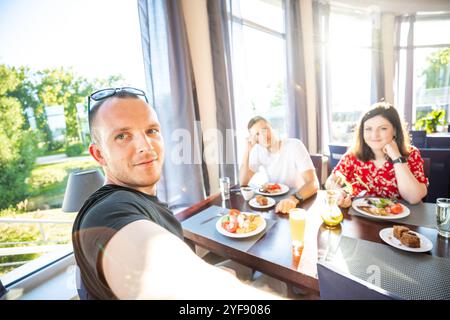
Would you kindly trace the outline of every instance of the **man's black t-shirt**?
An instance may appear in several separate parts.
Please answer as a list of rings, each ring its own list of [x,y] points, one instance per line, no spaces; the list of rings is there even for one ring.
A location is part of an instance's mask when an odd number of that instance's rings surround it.
[[[180,224],[166,205],[160,202],[157,197],[153,196],[128,188],[115,185],[106,185],[96,191],[83,205],[74,223],[72,234],[75,258],[80,271],[82,281],[88,294],[91,299],[116,299],[116,297],[106,282],[102,268],[102,255],[105,247],[114,234],[129,223],[142,219],[149,220],[161,226],[182,239],[182,229]]]

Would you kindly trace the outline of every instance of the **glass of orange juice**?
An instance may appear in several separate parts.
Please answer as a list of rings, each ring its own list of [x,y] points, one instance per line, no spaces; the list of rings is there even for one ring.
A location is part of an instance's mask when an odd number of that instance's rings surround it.
[[[306,210],[299,208],[294,208],[289,211],[289,217],[291,234],[292,244],[295,252],[301,251],[304,245],[304,232],[305,228]]]

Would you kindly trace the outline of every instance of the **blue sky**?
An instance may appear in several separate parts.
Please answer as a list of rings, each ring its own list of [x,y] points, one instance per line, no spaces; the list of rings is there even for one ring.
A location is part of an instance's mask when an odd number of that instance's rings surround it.
[[[73,68],[76,73],[90,78],[103,77],[114,74],[122,74],[125,78],[124,85],[131,85],[145,89],[145,77],[143,68],[142,53],[137,6],[137,1],[132,0],[0,0],[0,63],[15,66],[25,65],[35,70],[44,68],[64,66]]]

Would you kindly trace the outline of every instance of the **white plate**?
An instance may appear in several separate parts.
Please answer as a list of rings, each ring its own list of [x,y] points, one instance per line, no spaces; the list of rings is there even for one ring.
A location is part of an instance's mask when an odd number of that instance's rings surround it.
[[[379,234],[382,240],[388,244],[396,248],[407,251],[414,252],[425,252],[429,251],[433,248],[433,244],[428,238],[421,234],[413,231],[409,231],[415,234],[420,238],[420,248],[412,248],[405,245],[401,243],[399,239],[395,238],[393,234],[393,228],[385,228],[380,231]]]
[[[368,205],[367,201],[367,198],[362,198],[358,198],[353,201],[352,204],[353,209],[364,215],[375,219],[386,220],[401,219],[406,217],[410,214],[410,210],[405,205],[401,204],[403,208],[403,212],[398,214],[392,214],[385,216],[380,216],[371,214],[364,211],[358,208],[358,206]],[[375,197],[368,197],[368,198],[373,199],[378,199]]]
[[[273,199],[269,197],[267,197],[268,201],[268,204],[266,205],[260,205],[256,200],[256,198],[254,198],[249,201],[249,205],[255,208],[261,209],[268,208],[269,208],[275,205],[276,201]]]
[[[261,216],[263,223],[256,229],[252,231],[253,232],[239,234],[235,233],[231,233],[227,231],[221,226],[221,222],[222,220],[225,216],[219,219],[216,224],[216,228],[218,232],[226,236],[233,238],[244,238],[252,236],[258,234],[264,230],[266,226],[266,222],[264,218],[259,214],[258,213],[254,213],[242,212],[243,213],[252,214]]]
[[[288,192],[289,192],[289,187],[286,185],[279,183],[278,184],[280,185],[281,189],[279,192],[273,193],[267,193],[259,191],[259,188],[255,190],[255,193],[262,195],[269,196],[275,196],[282,195]]]

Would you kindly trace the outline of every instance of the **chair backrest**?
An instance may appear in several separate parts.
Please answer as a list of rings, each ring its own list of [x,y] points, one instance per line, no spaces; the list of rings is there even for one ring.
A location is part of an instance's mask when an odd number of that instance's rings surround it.
[[[421,130],[417,131],[409,131],[411,138],[412,142],[412,146],[413,145],[418,148],[423,148],[427,147],[427,140],[426,131],[424,130]]]
[[[321,300],[400,300],[400,297],[370,283],[360,279],[350,274],[339,271],[328,263],[322,261],[318,261],[317,266],[319,283],[320,295]]]
[[[0,301],[6,293],[7,291],[5,287],[3,285],[1,279],[0,282]]]
[[[430,173],[430,168],[431,162],[430,158],[423,158],[424,162],[424,172],[426,177],[429,177]]]
[[[323,155],[321,154],[311,154],[310,156],[316,171],[316,174],[318,178],[320,184],[322,187],[322,175],[323,159]]]
[[[448,137],[440,137],[434,136],[436,137],[430,136],[428,136],[427,139],[426,148],[433,148],[446,149],[450,148],[450,136]]]
[[[87,291],[81,277],[80,271],[78,266],[77,265],[76,272],[76,283],[78,295],[81,301],[82,300],[92,300],[92,298]]]
[[[330,159],[329,162],[329,169],[330,173],[331,171],[338,163],[341,158],[345,153],[347,151],[348,147],[347,145],[331,144],[329,144]]]
[[[429,173],[427,176],[429,180],[429,184],[428,193],[425,199],[426,202],[435,202],[437,198],[442,197],[450,197],[450,149],[438,149],[424,148],[419,150],[421,154],[422,158],[428,158],[430,162],[429,167]]]

